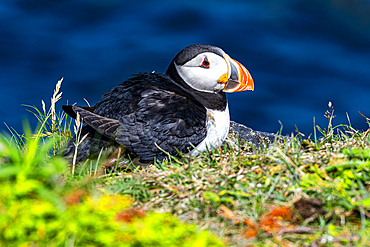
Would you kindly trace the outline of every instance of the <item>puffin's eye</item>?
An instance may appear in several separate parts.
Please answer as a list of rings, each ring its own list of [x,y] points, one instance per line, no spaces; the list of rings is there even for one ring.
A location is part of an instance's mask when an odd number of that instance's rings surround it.
[[[205,68],[209,68],[210,66],[210,64],[207,58],[205,57],[201,65],[201,67]]]

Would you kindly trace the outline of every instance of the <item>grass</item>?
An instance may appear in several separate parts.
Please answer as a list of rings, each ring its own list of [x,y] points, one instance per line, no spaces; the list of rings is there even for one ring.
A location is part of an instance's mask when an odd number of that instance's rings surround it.
[[[146,212],[165,212],[175,216],[185,222],[210,231],[217,235],[226,245],[233,246],[370,246],[370,145],[369,130],[361,131],[352,128],[351,123],[333,126],[331,121],[335,118],[333,106],[330,102],[325,116],[328,120],[328,125],[324,128],[314,125],[314,135],[307,137],[297,131],[297,135],[282,142],[276,142],[269,148],[254,149],[252,154],[248,145],[240,143],[237,148],[226,146],[203,153],[197,157],[186,156],[172,157],[162,162],[157,162],[149,168],[130,172],[112,172],[96,177],[101,161],[90,160],[82,164],[72,164],[68,172],[64,172],[62,195],[69,188],[87,189],[87,194],[101,193],[108,195],[123,195],[132,198],[133,208],[139,208]],[[61,97],[59,81],[53,95],[50,108],[47,112],[43,103],[41,112],[36,106],[29,107],[40,122],[40,127],[35,134],[20,135],[12,130],[12,137],[7,139],[6,145],[16,144],[10,152],[20,152],[30,147],[31,140],[36,138],[40,139],[37,145],[32,146],[32,150],[49,149],[43,145],[52,145],[46,159],[54,159],[53,155],[64,145],[71,135],[70,129],[74,124],[74,132],[78,134],[81,125],[78,121],[74,123],[63,112],[56,113],[56,103]],[[4,166],[0,166],[0,178],[4,171]],[[49,140],[53,140],[52,144],[47,144]]]

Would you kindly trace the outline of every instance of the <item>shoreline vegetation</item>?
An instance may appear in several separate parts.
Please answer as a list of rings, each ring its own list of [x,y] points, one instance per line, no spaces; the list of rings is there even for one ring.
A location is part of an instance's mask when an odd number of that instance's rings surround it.
[[[56,105],[61,98],[61,79],[57,84],[52,96],[50,109],[42,100],[41,110],[34,106],[25,106],[39,120],[40,124],[34,133],[26,125],[21,135],[9,126],[10,135],[0,137],[0,246],[370,246],[370,128],[362,132],[351,127],[351,123],[333,126],[334,109],[330,101],[325,115],[329,124],[323,128],[315,125],[314,134],[308,137],[298,131],[295,136],[285,137],[277,133],[274,142],[268,143],[259,139],[260,146],[246,138],[240,139],[232,130],[225,145],[193,157],[183,154],[178,157],[169,156],[164,162],[156,162],[148,168],[103,170],[100,165],[105,161],[103,157],[80,164],[73,161],[70,165],[58,153],[73,134],[78,136],[82,121],[70,119]],[[364,120],[370,125],[370,119],[364,116]]]

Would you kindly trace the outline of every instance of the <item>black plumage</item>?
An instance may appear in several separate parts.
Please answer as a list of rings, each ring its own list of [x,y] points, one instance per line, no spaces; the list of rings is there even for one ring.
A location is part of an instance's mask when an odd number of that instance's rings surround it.
[[[63,110],[72,117],[79,113],[84,123],[81,135],[89,134],[78,150],[77,160],[83,160],[91,156],[97,156],[102,148],[116,147],[120,145],[124,146],[132,158],[140,156],[140,163],[153,162],[155,156],[158,160],[162,160],[167,156],[160,148],[175,156],[178,151],[187,152],[191,148],[191,144],[195,146],[201,142],[206,136],[206,108],[189,93],[165,74],[149,73],[142,73],[134,76],[105,94],[97,105],[93,107],[63,106]],[[65,150],[65,156],[73,157],[74,149],[73,139]]]
[[[80,137],[87,136],[79,145],[77,151],[77,162],[90,157],[97,157],[103,148],[106,155],[115,155],[119,158],[121,149],[133,159],[139,158],[141,163],[148,163],[166,158],[168,153],[175,156],[178,152],[188,152],[195,147],[200,151],[219,145],[226,137],[229,127],[229,117],[225,92],[233,92],[250,90],[254,88],[253,80],[244,66],[232,59],[220,48],[208,45],[193,45],[185,48],[177,54],[170,64],[165,74],[151,73],[143,73],[137,74],[103,95],[102,100],[94,107],[63,106],[63,110],[70,116],[74,118],[79,114],[84,122]],[[68,158],[74,157],[76,136],[69,142],[63,154]],[[211,62],[215,66],[210,66]]]

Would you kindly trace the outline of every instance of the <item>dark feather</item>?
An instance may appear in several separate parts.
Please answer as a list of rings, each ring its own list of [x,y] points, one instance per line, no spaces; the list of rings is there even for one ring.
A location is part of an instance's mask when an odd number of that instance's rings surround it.
[[[140,157],[142,162],[153,162],[154,158],[162,160],[167,156],[156,145],[173,155],[177,155],[177,150],[184,152],[191,150],[191,143],[196,146],[206,137],[206,109],[193,95],[176,83],[167,75],[151,73],[143,73],[133,77],[106,93],[96,106],[87,108],[74,106],[63,106],[63,110],[72,117],[76,117],[76,113],[79,113],[84,123],[83,132],[89,133],[89,138],[86,138],[82,145],[86,149],[78,154],[83,159],[91,155],[91,149],[107,145],[124,145],[132,157]],[[92,141],[98,132],[103,140],[97,144]],[[67,149],[66,154],[70,153],[72,142]],[[116,142],[109,142],[110,138]]]
[[[82,108],[77,106],[73,106],[72,108],[74,112],[80,114],[83,120],[83,122],[90,126],[95,130],[101,134],[114,139],[114,134],[115,130],[119,127],[119,121],[117,120],[103,117],[88,111]]]
[[[62,108],[68,115],[74,119],[76,119],[77,115],[75,111],[71,108],[74,106],[70,105],[63,105]],[[91,107],[87,107],[88,106],[84,107],[79,107],[86,110],[90,112],[93,112],[96,108],[96,106]]]

